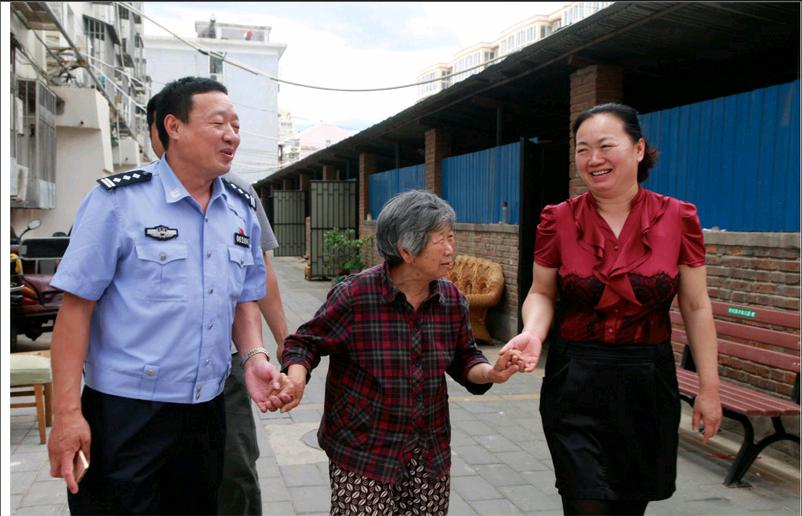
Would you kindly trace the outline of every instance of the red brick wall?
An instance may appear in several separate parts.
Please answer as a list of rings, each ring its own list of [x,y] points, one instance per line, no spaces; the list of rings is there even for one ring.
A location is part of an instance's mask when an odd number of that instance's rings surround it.
[[[430,128],[425,133],[425,141],[424,186],[425,190],[441,195],[442,191],[442,179],[441,175],[442,163],[442,159],[450,154],[451,148],[451,143],[450,136],[443,128]]]
[[[623,75],[620,65],[592,65],[579,69],[570,75],[570,99],[571,105],[569,130],[574,121],[584,111],[598,104],[623,101]],[[572,197],[580,194],[586,191],[586,187],[579,177],[574,161],[574,143],[573,134],[569,134],[570,141],[569,148],[569,192]]]

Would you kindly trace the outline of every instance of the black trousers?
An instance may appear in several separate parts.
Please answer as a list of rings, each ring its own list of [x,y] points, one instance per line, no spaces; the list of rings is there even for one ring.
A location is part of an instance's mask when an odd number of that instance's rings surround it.
[[[261,494],[256,464],[260,454],[258,446],[251,399],[244,384],[244,371],[240,363],[239,353],[232,355],[231,373],[226,381],[224,389],[227,430],[225,444],[224,474],[219,492],[219,515],[244,515],[261,516],[262,512]]]
[[[82,396],[82,410],[92,432],[91,451],[91,464],[75,496],[68,492],[68,504],[72,514],[216,514],[218,488],[221,481],[226,427],[223,394],[208,402],[194,405],[139,400],[109,395],[85,387]]]

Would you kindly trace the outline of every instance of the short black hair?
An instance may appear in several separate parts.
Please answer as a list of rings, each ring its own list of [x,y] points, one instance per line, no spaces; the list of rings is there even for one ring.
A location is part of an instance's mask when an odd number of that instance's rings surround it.
[[[187,76],[168,83],[155,97],[159,97],[155,103],[157,127],[160,139],[164,148],[168,150],[169,142],[169,137],[164,126],[164,121],[167,115],[171,114],[183,122],[188,122],[190,113],[192,109],[192,95],[218,91],[228,95],[227,88],[221,83],[213,79],[193,76]]]
[[[149,130],[154,123],[157,109],[156,110],[157,105],[160,100],[161,96],[161,91],[152,96],[148,102],[146,108],[146,116],[147,126]]]
[[[649,178],[650,169],[656,164],[659,154],[656,148],[650,146],[642,131],[638,118],[638,112],[633,107],[618,103],[606,103],[604,104],[596,105],[581,113],[574,122],[572,126],[572,131],[575,139],[579,127],[588,119],[597,114],[610,114],[622,121],[624,130],[635,144],[643,137],[645,143],[644,156],[642,160],[638,165],[637,179],[639,183]]]

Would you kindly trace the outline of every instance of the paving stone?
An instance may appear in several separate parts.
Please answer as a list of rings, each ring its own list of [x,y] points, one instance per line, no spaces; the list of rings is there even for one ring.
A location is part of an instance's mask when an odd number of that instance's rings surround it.
[[[485,500],[503,498],[500,492],[487,481],[483,477],[478,476],[460,477],[451,478],[451,483],[452,487],[465,501],[470,502],[478,500]]]
[[[459,428],[452,428],[451,441],[451,446],[459,446],[476,445],[476,440],[466,433],[466,432]]]
[[[12,475],[17,472],[32,471],[39,471],[43,465],[47,465],[49,468],[49,462],[47,450],[43,450],[31,453],[16,453],[10,463],[10,470]]]
[[[285,502],[271,502],[262,504],[262,514],[266,516],[279,516],[295,514],[292,506],[291,502],[287,501]]]
[[[260,485],[263,503],[289,501],[291,500],[290,494],[281,477],[264,478],[260,477]]]
[[[37,505],[59,505],[67,502],[67,489],[62,479],[57,480],[33,482],[28,491],[24,496],[19,507],[25,507]]]
[[[35,479],[37,472],[33,471],[16,472],[12,470],[10,485],[10,494],[25,494],[28,490]]]
[[[492,427],[485,423],[474,419],[475,420],[466,421],[462,422],[459,426],[461,430],[471,436],[483,435],[487,435],[495,433]]]
[[[25,506],[18,507],[13,513],[14,515],[19,516],[59,516],[62,512],[64,506],[60,504],[58,505],[47,505]]]
[[[330,509],[331,495],[330,487],[309,486],[303,487],[289,488],[294,509],[298,513],[305,513],[318,512],[328,514]]]
[[[514,485],[520,485],[525,477],[520,473],[514,470],[505,464],[490,464],[486,465],[478,465],[474,467],[478,474],[492,485],[496,487]]]
[[[452,485],[450,495],[448,513],[449,516],[473,516],[477,514],[466,501],[465,502],[459,494],[455,492]]]
[[[23,495],[21,494],[13,494],[9,496],[9,507],[12,511],[16,509],[19,505],[22,499]]]
[[[547,466],[540,460],[528,453],[523,451],[518,452],[499,452],[492,455],[500,462],[505,463],[517,471],[521,472],[530,471],[538,471],[542,470]]]
[[[479,446],[453,446],[452,451],[458,455],[466,464],[473,466],[481,464],[491,464],[499,462],[496,457],[485,449]]]
[[[467,464],[460,456],[455,454],[452,449],[452,455],[451,459],[452,463],[451,469],[450,471],[451,477],[466,476],[472,476],[477,474],[477,470],[473,467]]]
[[[502,498],[503,499],[474,501],[469,504],[475,509],[477,514],[489,516],[516,516],[524,514],[510,501]]]
[[[480,435],[475,437],[476,441],[491,453],[502,452],[517,451],[521,451],[521,447],[506,438],[498,434],[491,434],[489,435]]]
[[[284,482],[285,486],[289,488],[293,487],[330,485],[328,477],[324,478],[316,464],[299,464],[297,465],[289,465],[279,466]]]
[[[517,486],[503,486],[498,488],[501,493],[517,507],[527,514],[533,514],[545,509],[557,509],[562,507],[560,496],[548,495],[529,485],[519,485]]]

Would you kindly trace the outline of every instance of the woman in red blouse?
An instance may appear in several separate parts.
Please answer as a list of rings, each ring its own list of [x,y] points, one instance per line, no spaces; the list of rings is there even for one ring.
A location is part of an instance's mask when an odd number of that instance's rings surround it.
[[[286,339],[282,361],[289,375],[294,400],[281,410],[290,410],[301,400],[306,379],[324,355],[330,356],[323,415],[317,441],[330,458],[331,514],[412,514],[445,515],[448,509],[451,456],[450,429],[446,373],[473,394],[483,394],[495,383],[503,383],[523,366],[518,350],[491,365],[475,344],[469,322],[467,299],[444,277],[454,262],[455,246],[453,227],[456,215],[450,205],[431,192],[407,191],[389,200],[376,220],[376,245],[385,262],[349,277],[334,287],[314,317]]]
[[[533,283],[522,308],[524,330],[502,350],[522,350],[528,372],[533,371],[553,319],[555,324],[541,394],[540,410],[565,514],[643,514],[649,501],[669,498],[675,489],[680,406],[671,345],[670,305],[676,293],[702,386],[694,405],[692,427],[704,423],[703,440],[707,441],[719,428],[721,417],[715,328],[706,287],[705,248],[695,205],[640,188],[657,156],[642,136],[635,109],[619,104],[603,104],[582,113],[573,124],[576,166],[590,192],[543,209],[537,231]]]

